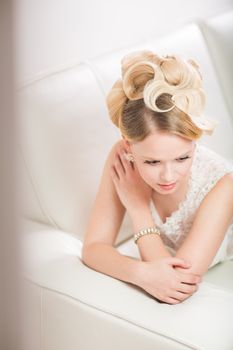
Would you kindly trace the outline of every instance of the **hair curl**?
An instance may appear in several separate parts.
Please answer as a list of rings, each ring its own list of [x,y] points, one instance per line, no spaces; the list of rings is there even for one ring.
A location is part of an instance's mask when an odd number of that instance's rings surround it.
[[[122,135],[132,142],[141,141],[152,132],[156,130],[163,132],[171,132],[191,140],[199,139],[204,134],[211,135],[218,122],[209,119],[203,116],[205,101],[205,95],[202,86],[202,76],[199,70],[199,65],[192,59],[185,60],[178,55],[170,55],[162,56],[154,53],[148,50],[141,50],[132,52],[124,56],[121,61],[121,72],[122,78],[116,81],[109,92],[106,98],[107,105],[110,117],[112,121],[120,130]]]

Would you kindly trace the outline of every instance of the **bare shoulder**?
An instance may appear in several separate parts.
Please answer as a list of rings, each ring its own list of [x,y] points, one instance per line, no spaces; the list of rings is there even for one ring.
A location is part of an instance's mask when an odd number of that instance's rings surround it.
[[[120,140],[114,143],[107,156],[102,173],[100,181],[98,190],[92,207],[87,226],[83,243],[85,247],[91,244],[91,243],[100,242],[111,245],[113,245],[115,241],[123,219],[126,211],[125,207],[123,206],[115,189],[115,186],[112,180],[111,173],[111,167],[114,157],[115,153],[119,147],[122,147],[124,143]]]
[[[109,154],[108,152],[107,156],[104,166],[104,171],[107,167],[109,169],[110,164],[111,165],[116,152],[123,148],[124,146],[124,141],[125,140],[121,139],[117,141],[113,144],[113,145],[109,151]]]
[[[227,182],[232,185],[233,183],[233,171],[229,173],[228,173],[223,177],[225,180]]]
[[[214,196],[215,197],[218,198],[221,203],[221,199],[225,198],[226,199],[228,198],[229,202],[232,202],[232,206],[233,204],[233,172],[226,174],[219,179],[213,187],[207,194],[203,200],[204,201],[212,201]]]
[[[125,144],[123,139],[119,139],[121,140],[116,141],[112,147],[111,151],[112,150],[114,150],[115,151],[124,147],[124,143]]]
[[[225,174],[216,184],[214,188],[216,187],[216,189],[220,188],[226,190],[224,191],[229,191],[229,194],[233,194],[233,172],[231,172],[226,174]]]
[[[219,204],[223,206],[226,213],[228,210],[231,217],[231,223],[233,223],[233,172],[226,174],[218,180],[216,184],[215,185],[205,197],[202,202],[201,207],[204,206],[209,207],[209,212],[211,212],[211,207],[214,205],[219,208]]]

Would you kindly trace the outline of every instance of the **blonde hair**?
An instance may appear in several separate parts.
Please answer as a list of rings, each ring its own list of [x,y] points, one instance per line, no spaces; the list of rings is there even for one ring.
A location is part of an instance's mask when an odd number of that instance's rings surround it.
[[[121,67],[122,79],[118,79],[113,85],[106,98],[107,105],[110,117],[112,121],[120,130],[122,135],[131,142],[137,142],[142,140],[155,130],[162,132],[171,132],[191,140],[197,140],[204,134],[211,135],[215,127],[219,122],[215,120],[211,120],[203,116],[205,101],[205,95],[202,86],[202,76],[199,70],[198,64],[192,59],[185,60],[181,57],[177,55],[160,56],[148,50],[141,50],[132,52],[123,57],[121,61]]]

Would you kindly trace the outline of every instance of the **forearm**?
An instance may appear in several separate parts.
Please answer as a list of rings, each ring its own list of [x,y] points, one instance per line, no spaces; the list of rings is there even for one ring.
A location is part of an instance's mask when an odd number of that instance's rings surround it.
[[[161,237],[157,234],[148,234],[143,236],[138,239],[137,244],[140,254],[142,261],[152,261],[159,258],[164,257],[168,257],[172,256],[165,246],[163,242]],[[134,233],[137,233],[141,229],[153,226],[155,225],[151,212],[149,207],[147,208],[143,208],[134,212],[129,213],[132,223]]]
[[[120,280],[134,284],[138,286],[140,285],[140,275],[141,267],[143,263],[139,260],[131,258],[121,254],[113,247],[109,245],[100,242],[96,242],[89,245],[82,250],[82,260],[84,264],[97,271],[115,278]]]
[[[226,232],[229,226],[233,221],[233,181],[232,174],[227,174],[227,176],[222,177],[206,196],[205,196],[197,210],[194,221],[188,234],[183,243],[177,252],[177,256],[186,259],[188,258],[191,262],[192,266],[191,272],[196,274],[203,275],[207,272],[211,264],[222,244],[226,236]]]

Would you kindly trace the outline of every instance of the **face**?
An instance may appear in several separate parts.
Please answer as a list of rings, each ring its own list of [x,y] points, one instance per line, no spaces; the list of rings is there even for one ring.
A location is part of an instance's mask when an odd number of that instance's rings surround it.
[[[132,153],[134,157],[134,161],[143,180],[157,192],[164,195],[174,193],[186,183],[187,183],[190,173],[196,144],[195,141],[191,141],[171,133],[161,133],[155,132],[142,141],[134,144],[130,144],[126,141],[128,151]],[[174,186],[161,187],[160,185],[173,184],[174,182]]]

